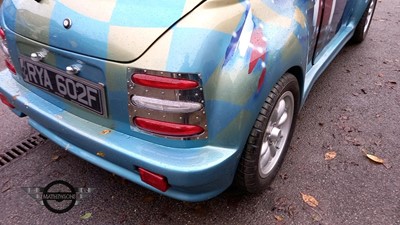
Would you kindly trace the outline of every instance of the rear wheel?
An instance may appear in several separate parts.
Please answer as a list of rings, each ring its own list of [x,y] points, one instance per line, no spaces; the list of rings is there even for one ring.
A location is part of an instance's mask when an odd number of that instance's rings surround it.
[[[299,86],[296,78],[290,74],[285,74],[274,87],[267,98],[261,110],[249,136],[238,167],[235,180],[236,185],[241,189],[252,193],[260,191],[267,187],[272,181],[277,173],[283,161],[285,155],[290,145],[290,141],[293,135],[297,113],[299,108]]]
[[[369,29],[376,6],[377,2],[377,0],[370,0],[369,4],[360,21],[356,28],[355,32],[351,40],[352,40],[353,43],[360,43],[365,40],[366,37]]]

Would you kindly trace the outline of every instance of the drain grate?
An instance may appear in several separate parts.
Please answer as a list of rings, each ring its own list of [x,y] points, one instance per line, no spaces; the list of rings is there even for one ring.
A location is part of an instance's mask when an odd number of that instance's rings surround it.
[[[3,167],[12,161],[23,155],[28,152],[28,151],[33,149],[40,144],[46,141],[47,139],[46,137],[41,134],[37,134],[35,135],[30,137],[22,141],[3,154],[0,154],[0,168]]]

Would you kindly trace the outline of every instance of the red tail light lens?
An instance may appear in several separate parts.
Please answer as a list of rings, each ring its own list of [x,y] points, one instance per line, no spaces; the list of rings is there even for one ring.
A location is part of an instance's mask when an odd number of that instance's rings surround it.
[[[16,70],[14,66],[9,58],[6,58],[5,61],[6,66],[15,76],[16,74]]]
[[[150,132],[163,135],[174,136],[191,136],[203,133],[205,131],[204,130],[201,126],[182,124],[166,122],[150,119],[138,117],[136,117],[134,121],[135,124],[140,128],[149,132]]]
[[[5,104],[6,105],[11,108],[15,108],[7,99],[4,95],[0,93],[0,98],[1,102]]]
[[[169,187],[169,185],[166,177],[159,175],[149,171],[142,168],[138,168],[140,176],[142,181],[160,190],[163,192],[167,191]]]
[[[183,90],[192,89],[198,87],[198,82],[192,80],[180,79],[165,77],[158,76],[145,74],[133,74],[132,77],[132,81],[137,84],[150,87],[162,89],[176,89]]]

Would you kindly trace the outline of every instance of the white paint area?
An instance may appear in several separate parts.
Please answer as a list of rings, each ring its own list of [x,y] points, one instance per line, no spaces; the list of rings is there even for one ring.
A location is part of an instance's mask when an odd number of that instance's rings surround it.
[[[241,57],[245,57],[248,48],[249,48],[251,40],[251,36],[254,28],[254,24],[252,18],[252,13],[250,10],[249,12],[245,20],[245,21],[241,35],[238,42],[239,42],[238,45],[239,53]]]
[[[320,8],[320,0],[316,0],[314,4],[314,9],[313,22],[313,26],[315,27],[317,26],[318,16]]]
[[[329,20],[329,24],[328,22],[329,26],[332,22],[336,6],[336,1],[338,0],[333,0],[332,5],[330,17]]]

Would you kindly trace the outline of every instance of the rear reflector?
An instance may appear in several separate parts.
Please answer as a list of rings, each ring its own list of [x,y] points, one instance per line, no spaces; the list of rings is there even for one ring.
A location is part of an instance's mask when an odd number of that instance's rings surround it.
[[[173,89],[184,90],[191,89],[195,88],[199,86],[198,82],[192,80],[180,79],[165,77],[151,75],[143,74],[133,74],[132,77],[132,81],[137,84],[149,87],[157,88],[162,89]]]
[[[146,183],[163,192],[165,192],[168,190],[169,186],[168,182],[166,177],[159,175],[144,169],[139,167],[138,169],[142,181]]]
[[[5,61],[6,66],[14,75],[16,74],[16,70],[14,66],[9,58],[6,58]]]
[[[134,118],[134,123],[140,128],[146,131],[162,135],[175,136],[179,137],[182,136],[191,136],[200,134],[204,132],[204,130],[201,126],[182,124],[166,122],[150,119],[138,117]]]
[[[6,38],[5,32],[3,28],[0,28],[0,38],[3,40],[7,39]]]
[[[6,105],[11,108],[15,108],[7,99],[4,95],[0,93],[0,98],[1,102],[5,104]]]
[[[201,103],[192,102],[176,101],[165,100],[159,99],[140,96],[132,96],[132,103],[138,107],[152,110],[156,110],[165,112],[180,113],[191,113],[199,110],[203,107]]]

